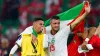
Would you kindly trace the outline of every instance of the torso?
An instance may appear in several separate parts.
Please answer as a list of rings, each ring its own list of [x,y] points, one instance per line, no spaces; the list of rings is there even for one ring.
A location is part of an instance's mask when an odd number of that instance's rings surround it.
[[[54,44],[55,40],[54,35],[52,35],[50,31],[46,33],[48,34],[48,40],[49,46],[48,51],[50,56],[54,56],[55,47]]]

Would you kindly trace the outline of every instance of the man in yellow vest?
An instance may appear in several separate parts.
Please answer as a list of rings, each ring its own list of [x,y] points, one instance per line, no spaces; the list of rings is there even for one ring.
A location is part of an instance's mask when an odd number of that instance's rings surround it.
[[[44,25],[44,22],[42,18],[35,18],[33,22],[33,26],[31,26],[27,28],[19,35],[18,40],[17,40],[15,45],[14,46],[11,50],[9,56],[13,56],[13,55],[18,48],[21,47],[22,51],[21,49],[21,56],[45,56],[45,53],[43,47],[43,42],[44,34],[42,33]]]

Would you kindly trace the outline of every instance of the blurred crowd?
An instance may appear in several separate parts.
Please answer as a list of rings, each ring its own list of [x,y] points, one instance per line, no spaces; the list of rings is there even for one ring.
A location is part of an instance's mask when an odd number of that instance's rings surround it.
[[[82,0],[73,0],[75,1],[71,0],[0,0],[0,56],[8,56],[8,55],[10,48],[12,48],[15,43],[15,42],[17,39],[18,34],[19,34],[28,26],[32,25],[32,21],[33,21],[35,17],[43,17],[44,19],[44,21],[48,19],[54,15],[58,14],[59,13],[63,12],[77,5],[77,4],[81,4],[80,3],[84,1]],[[100,21],[100,1],[98,0],[89,0],[91,4],[91,8],[92,10],[88,16],[87,15],[87,19],[86,22],[85,27],[95,26],[99,26],[98,25]],[[20,49],[16,52],[15,56],[20,56]]]

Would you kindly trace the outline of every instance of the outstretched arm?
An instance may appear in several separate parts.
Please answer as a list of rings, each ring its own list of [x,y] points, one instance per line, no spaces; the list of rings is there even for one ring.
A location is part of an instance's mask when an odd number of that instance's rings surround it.
[[[85,18],[90,11],[90,4],[89,6],[85,6],[85,13],[81,16],[76,19],[71,25],[71,29],[72,31],[75,27],[76,26],[84,19],[85,19]]]

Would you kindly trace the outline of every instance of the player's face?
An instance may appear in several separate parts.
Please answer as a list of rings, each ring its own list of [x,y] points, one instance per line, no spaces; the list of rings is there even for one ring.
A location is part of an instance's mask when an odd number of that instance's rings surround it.
[[[58,19],[59,20],[53,19],[51,21],[51,26],[53,30],[58,31],[60,27],[60,20]]]
[[[44,26],[44,22],[41,20],[40,20],[35,23],[35,27],[38,33],[42,32]]]

